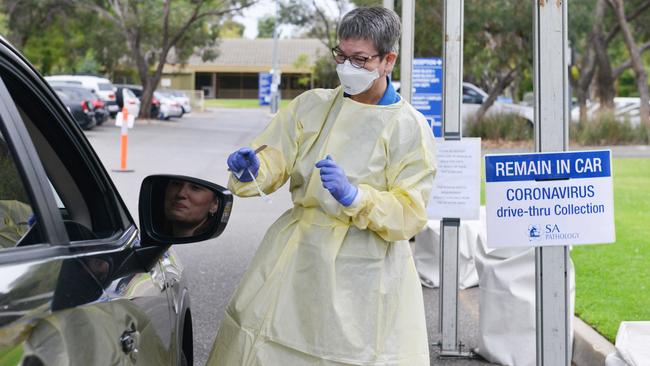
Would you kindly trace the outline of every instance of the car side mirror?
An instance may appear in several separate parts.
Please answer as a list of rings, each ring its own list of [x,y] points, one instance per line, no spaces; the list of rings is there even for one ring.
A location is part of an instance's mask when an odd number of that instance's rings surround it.
[[[139,211],[142,245],[167,246],[171,244],[179,244],[203,241],[219,236],[225,228],[228,222],[232,208],[233,200],[232,194],[225,188],[207,181],[191,177],[172,175],[154,175],[144,178],[141,188],[139,200]]]

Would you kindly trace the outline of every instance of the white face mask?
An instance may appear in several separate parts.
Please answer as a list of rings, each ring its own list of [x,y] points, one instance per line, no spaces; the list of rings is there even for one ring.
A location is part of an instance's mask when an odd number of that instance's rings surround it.
[[[348,59],[342,64],[337,64],[336,70],[345,93],[352,95],[356,95],[367,91],[371,86],[374,80],[380,77],[377,69],[370,71],[364,68],[357,68],[351,65]]]

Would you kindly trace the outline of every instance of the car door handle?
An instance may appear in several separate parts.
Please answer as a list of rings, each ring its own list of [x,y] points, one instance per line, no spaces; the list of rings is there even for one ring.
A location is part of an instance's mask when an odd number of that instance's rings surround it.
[[[163,290],[173,288],[179,281],[179,279],[174,277],[172,277],[164,282]]]
[[[124,331],[120,337],[120,342],[122,350],[134,363],[137,361],[138,351],[138,344],[139,332],[135,330],[135,325],[132,323],[130,328]]]

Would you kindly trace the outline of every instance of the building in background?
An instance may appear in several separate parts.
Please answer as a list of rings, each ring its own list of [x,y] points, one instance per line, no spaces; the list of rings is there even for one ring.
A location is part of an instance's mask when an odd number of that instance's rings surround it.
[[[219,56],[215,60],[204,62],[199,56],[192,56],[185,65],[165,65],[161,84],[173,89],[190,90],[203,90],[205,98],[258,98],[258,81],[260,72],[268,72],[272,69],[273,39],[224,39],[220,41],[219,50]],[[291,99],[313,86],[313,78],[312,74],[314,62],[320,57],[329,55],[329,51],[318,39],[279,39],[278,44],[278,64],[282,74],[280,90],[284,99]]]

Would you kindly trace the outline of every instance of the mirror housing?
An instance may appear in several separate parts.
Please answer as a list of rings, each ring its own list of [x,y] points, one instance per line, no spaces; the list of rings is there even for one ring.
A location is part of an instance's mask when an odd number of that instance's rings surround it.
[[[142,182],[139,199],[139,217],[141,233],[141,239],[143,246],[165,246],[203,241],[219,236],[225,228],[228,222],[232,208],[233,198],[229,190],[216,184],[203,180],[191,177],[175,175],[153,175],[145,178]]]

